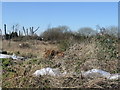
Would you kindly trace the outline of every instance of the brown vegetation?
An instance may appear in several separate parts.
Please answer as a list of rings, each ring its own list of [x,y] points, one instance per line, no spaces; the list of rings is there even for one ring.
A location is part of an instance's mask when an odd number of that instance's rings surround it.
[[[60,51],[56,50],[49,49],[48,51],[45,47],[45,52],[44,50],[45,53],[43,57],[46,58],[53,59],[55,57],[59,58],[64,56],[64,53]]]
[[[82,77],[81,76],[81,71],[86,71],[92,69],[101,69],[107,71],[111,73],[119,73],[118,58],[119,53],[118,50],[118,46],[119,46],[117,37],[110,35],[106,34],[100,35],[100,34],[89,36],[82,35],[79,33],[74,33],[70,32],[68,28],[64,27],[61,27],[57,28],[52,28],[48,30],[47,30],[41,35],[44,39],[42,41],[34,39],[29,39],[28,37],[25,41],[23,40],[19,41],[7,40],[3,40],[3,50],[8,51],[8,55],[13,53],[17,54],[21,56],[28,57],[28,59],[24,61],[15,60],[7,59],[3,60],[3,87],[9,87],[9,88],[13,87],[26,88],[26,87],[45,88],[119,88],[119,80],[111,81],[107,80],[104,78],[100,78],[90,79]],[[49,76],[45,75],[46,76],[35,77],[32,75],[35,71],[47,67],[55,68],[59,68],[62,72],[67,71],[68,74],[64,76],[56,77]]]

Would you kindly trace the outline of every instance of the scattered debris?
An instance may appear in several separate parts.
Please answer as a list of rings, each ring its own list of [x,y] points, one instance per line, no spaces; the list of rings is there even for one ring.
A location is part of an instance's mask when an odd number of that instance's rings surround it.
[[[16,56],[14,53],[11,57],[12,59],[16,59],[17,61],[17,59],[22,60],[24,59],[24,57]]]
[[[98,78],[102,77],[107,79],[110,80],[116,80],[120,79],[120,75],[118,74],[111,74],[108,72],[98,69],[94,69],[84,72],[82,71],[81,73],[83,77],[88,78]],[[66,72],[62,73],[57,69],[53,69],[49,67],[45,68],[39,70],[36,70],[34,74],[33,72],[33,75],[38,76],[43,75],[41,76],[45,75],[56,76],[60,76],[65,75],[68,73]]]
[[[0,58],[11,58],[17,60],[23,60],[25,58],[23,57],[17,56],[14,54],[12,55],[0,54]]]
[[[120,74],[111,74],[111,75],[109,79],[110,80],[116,80],[120,79]]]
[[[81,73],[83,77],[88,78],[97,78],[101,77],[105,78],[109,80],[116,80],[120,79],[120,75],[118,74],[111,74],[108,72],[98,69],[91,69],[93,70],[89,70],[85,72],[82,71]]]
[[[0,58],[11,58],[11,55],[1,54],[0,53]]]
[[[57,76],[65,75],[66,73],[67,72],[62,73],[58,70],[60,69],[55,69],[49,67],[41,69],[40,70],[36,70],[35,73],[32,74],[36,76],[44,75]]]

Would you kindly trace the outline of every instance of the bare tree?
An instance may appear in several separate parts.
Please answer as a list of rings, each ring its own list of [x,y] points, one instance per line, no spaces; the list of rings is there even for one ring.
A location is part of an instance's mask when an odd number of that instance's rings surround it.
[[[24,26],[23,25],[23,30],[26,37],[26,31]]]
[[[34,30],[33,29],[35,28],[31,27],[30,26],[30,30],[32,37],[35,33],[39,28],[39,27]]]

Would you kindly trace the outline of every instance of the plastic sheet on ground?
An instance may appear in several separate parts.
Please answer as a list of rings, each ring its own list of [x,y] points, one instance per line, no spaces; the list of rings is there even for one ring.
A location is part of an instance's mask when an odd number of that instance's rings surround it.
[[[16,56],[15,54],[11,55],[4,54],[0,54],[0,57],[1,59],[6,58],[11,58],[17,60],[19,59],[22,60],[24,59],[24,57]]]
[[[109,80],[116,80],[120,79],[120,75],[118,74],[111,74],[108,72],[98,69],[91,69],[93,70],[89,70],[85,72],[81,72],[82,76],[86,78],[97,78],[101,77],[105,78]],[[60,69],[53,69],[49,67],[45,68],[39,70],[37,70],[32,74],[36,76],[44,75],[57,76],[62,76],[68,74],[67,72],[62,73],[58,70]]]
[[[111,74],[108,72],[98,69],[91,69],[93,70],[89,70],[85,72],[82,72],[82,76],[88,78],[97,78],[101,77],[106,78],[109,80],[116,80],[120,79],[120,75],[118,74]]]
[[[0,58],[11,58],[11,55],[1,54],[0,53]]]
[[[60,69],[55,69],[49,67],[41,69],[40,70],[36,70],[35,73],[32,74],[36,76],[44,75],[57,76],[63,75],[67,73],[63,72],[65,73],[62,73],[58,70]]]
[[[25,58],[23,57],[17,56],[14,54],[10,57],[13,59],[17,59],[15,60],[20,59],[21,59],[21,60]]]
[[[120,74],[111,74],[111,75],[109,79],[110,80],[116,80],[120,79]]]

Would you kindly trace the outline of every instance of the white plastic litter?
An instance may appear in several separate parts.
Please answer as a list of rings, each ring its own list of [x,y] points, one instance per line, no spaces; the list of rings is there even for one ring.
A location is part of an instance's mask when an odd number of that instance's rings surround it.
[[[85,72],[81,72],[83,77],[92,78],[97,78],[101,77],[106,78],[109,80],[115,80],[120,79],[120,75],[118,74],[111,74],[108,72],[98,69],[91,69],[93,70],[89,70]]]
[[[120,74],[111,74],[108,72],[98,69],[91,69],[93,70],[89,70],[85,72],[82,71],[81,73],[83,77],[88,78],[97,78],[101,77],[105,78],[109,80],[116,80],[120,79]],[[53,69],[49,67],[45,68],[39,70],[37,70],[32,74],[36,76],[44,75],[57,76],[63,76],[69,73],[66,72],[66,71],[62,73],[58,70],[60,69]]]
[[[0,53],[0,58],[11,58],[11,55],[1,54]]]
[[[116,80],[120,79],[120,74],[111,74],[111,75],[109,79],[110,80]]]
[[[21,60],[25,58],[23,57],[17,56],[14,54],[10,57],[13,59],[17,59],[15,60],[20,59],[21,59]]]
[[[82,75],[85,77],[93,78],[98,77],[102,77],[109,78],[111,74],[105,71],[98,69],[94,69],[84,72],[82,72]]]
[[[36,76],[42,75],[46,75],[47,73],[46,74],[46,69],[44,68],[40,70],[36,70],[34,74]]]
[[[32,74],[36,76],[44,75],[57,76],[61,75],[61,72],[57,69],[53,69],[49,67],[45,68],[39,70],[36,70],[35,73]]]
[[[15,54],[11,55],[1,54],[0,55],[1,60],[3,58],[8,58],[17,59],[15,60],[22,59],[20,60],[24,59],[24,57],[16,56]]]

